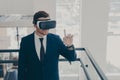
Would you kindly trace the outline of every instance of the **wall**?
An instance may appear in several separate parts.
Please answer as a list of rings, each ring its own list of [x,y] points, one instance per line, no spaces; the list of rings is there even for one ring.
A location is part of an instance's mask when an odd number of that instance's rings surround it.
[[[55,0],[49,1],[51,0],[0,0],[0,15],[11,14],[22,14],[26,15],[24,14],[29,15],[33,15],[33,13],[39,10],[44,10],[50,13],[51,17],[51,18],[55,18],[55,11],[56,13],[55,9],[56,5],[56,1]]]
[[[82,34],[81,32],[82,37],[81,40],[82,38],[81,45],[82,43],[82,47],[87,47],[90,51],[93,56],[100,66],[105,72],[106,64],[106,39],[107,35],[108,19],[109,3],[109,1],[107,0],[82,0],[82,25],[81,23],[82,27]]]

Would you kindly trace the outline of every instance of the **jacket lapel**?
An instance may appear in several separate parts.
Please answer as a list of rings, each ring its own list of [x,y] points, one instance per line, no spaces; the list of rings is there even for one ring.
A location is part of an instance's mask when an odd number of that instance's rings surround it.
[[[49,33],[47,36],[46,47],[46,55],[49,51],[48,52],[49,46],[49,42],[50,44],[49,40],[50,42],[49,38],[50,40],[49,35]]]
[[[34,52],[33,50],[34,55],[37,57],[38,61],[39,59],[38,55],[36,49],[35,45],[36,47],[35,42],[35,38],[34,33],[36,32],[33,32],[32,35],[32,42],[30,43],[33,43],[33,48]]]

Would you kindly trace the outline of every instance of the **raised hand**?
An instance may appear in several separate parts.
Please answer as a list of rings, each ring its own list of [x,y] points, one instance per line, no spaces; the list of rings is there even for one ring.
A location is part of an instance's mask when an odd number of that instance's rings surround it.
[[[64,30],[64,34],[63,41],[66,46],[71,46],[73,43],[73,35],[71,34],[66,35],[66,30]]]

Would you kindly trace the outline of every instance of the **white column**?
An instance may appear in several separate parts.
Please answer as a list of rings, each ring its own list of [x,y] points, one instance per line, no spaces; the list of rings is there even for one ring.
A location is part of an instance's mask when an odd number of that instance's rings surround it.
[[[107,0],[82,0],[82,34],[81,32],[82,36],[81,40],[82,47],[87,47],[90,51],[93,56],[102,69],[105,69],[106,63],[106,41],[107,35],[108,19],[109,3],[109,1]]]

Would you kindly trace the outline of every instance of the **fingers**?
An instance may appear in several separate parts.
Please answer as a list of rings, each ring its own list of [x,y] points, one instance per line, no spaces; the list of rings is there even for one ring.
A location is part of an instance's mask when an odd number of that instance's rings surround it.
[[[73,35],[71,34],[69,34],[65,36],[64,39],[67,40],[73,40]]]
[[[66,43],[64,44],[68,46],[72,45],[73,41],[73,35],[69,34],[65,36],[64,35],[63,42]]]
[[[71,34],[67,34],[66,36],[66,30],[64,28],[64,37],[71,38],[73,38],[73,35]]]
[[[66,38],[71,39],[73,38],[73,35],[72,34],[68,34],[67,36],[66,34]]]

